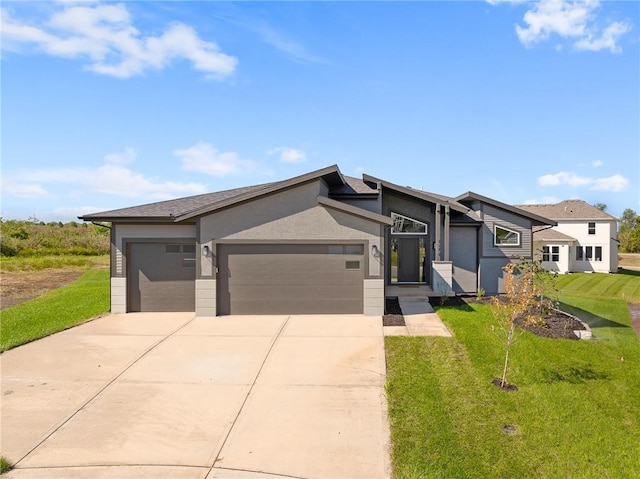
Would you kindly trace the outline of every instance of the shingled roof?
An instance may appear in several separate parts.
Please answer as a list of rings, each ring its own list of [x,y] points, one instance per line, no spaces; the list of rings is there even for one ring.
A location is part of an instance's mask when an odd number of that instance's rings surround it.
[[[534,214],[555,220],[610,220],[616,220],[614,217],[596,208],[581,200],[573,199],[575,200],[567,200],[554,204],[539,204],[519,205],[518,208],[522,209]]]
[[[377,194],[376,190],[371,188],[358,178],[344,177],[336,165],[328,167],[292,178],[280,181],[181,198],[85,215],[79,218],[86,221],[126,221],[163,222],[177,222],[185,220],[264,195],[322,177],[332,191],[339,191],[341,195],[352,195]]]

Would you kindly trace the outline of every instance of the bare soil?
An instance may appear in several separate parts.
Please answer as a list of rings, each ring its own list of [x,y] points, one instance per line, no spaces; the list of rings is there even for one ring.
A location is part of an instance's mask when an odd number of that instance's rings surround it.
[[[36,271],[2,271],[0,274],[0,309],[5,309],[36,298],[51,290],[56,289],[69,284],[75,281],[83,274],[83,270],[79,268],[61,268],[59,269],[47,269]]]
[[[632,326],[639,338],[640,336],[640,304],[633,304],[629,303],[628,306],[630,311],[631,319]]]

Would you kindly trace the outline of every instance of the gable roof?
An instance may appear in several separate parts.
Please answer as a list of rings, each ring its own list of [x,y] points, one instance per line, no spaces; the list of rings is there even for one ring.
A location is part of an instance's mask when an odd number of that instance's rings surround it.
[[[484,196],[470,191],[455,198],[455,200],[463,203],[473,201],[478,201],[507,211],[512,213],[529,219],[536,223],[544,225],[557,225],[556,222],[548,218],[525,210]]]
[[[328,167],[285,180],[194,196],[130,207],[85,215],[79,218],[86,221],[116,221],[173,222],[184,221],[226,207],[320,178],[324,180],[330,187],[340,186],[346,183],[336,164]]]
[[[439,195],[414,189],[409,187],[404,187],[363,173],[363,182],[380,184],[382,187],[396,191],[415,198],[435,204],[444,204],[450,206],[451,209],[463,213],[469,213],[469,208],[461,204],[454,199],[443,195]]]
[[[558,220],[570,219],[571,220],[611,220],[616,218],[590,205],[584,200],[565,200],[555,204],[539,204],[521,205],[517,207],[525,210],[551,219]]]
[[[577,239],[561,232],[555,229],[547,227],[533,227],[533,236],[534,240],[541,241],[554,241],[569,242],[573,242],[577,241]]]

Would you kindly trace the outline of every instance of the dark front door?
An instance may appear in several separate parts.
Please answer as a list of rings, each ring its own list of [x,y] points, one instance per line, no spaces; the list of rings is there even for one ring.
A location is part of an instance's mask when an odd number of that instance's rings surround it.
[[[398,282],[420,282],[420,245],[419,238],[398,238]]]

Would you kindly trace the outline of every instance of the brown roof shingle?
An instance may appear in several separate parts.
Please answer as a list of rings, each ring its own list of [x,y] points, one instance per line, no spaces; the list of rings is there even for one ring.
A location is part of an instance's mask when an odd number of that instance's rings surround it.
[[[592,220],[610,220],[616,218],[590,205],[582,200],[566,200],[555,204],[538,204],[518,205],[519,208],[544,217],[555,220],[571,219]]]

